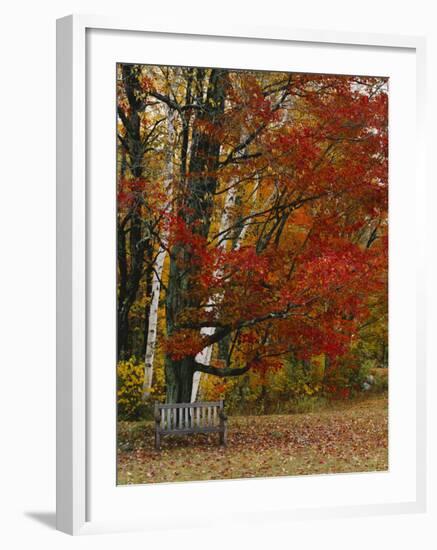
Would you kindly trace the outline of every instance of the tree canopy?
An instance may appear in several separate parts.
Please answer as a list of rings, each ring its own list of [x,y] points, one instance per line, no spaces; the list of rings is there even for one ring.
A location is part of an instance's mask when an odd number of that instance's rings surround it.
[[[119,64],[117,68],[117,191],[118,359],[144,355],[146,368],[153,368],[153,351],[158,344],[164,353],[166,397],[169,402],[185,402],[191,399],[195,372],[221,377],[233,377],[252,371],[262,373],[279,371],[291,355],[302,362],[323,354],[332,366],[358,349],[362,357],[382,350],[382,362],[387,354],[388,184],[388,83],[386,78]]]

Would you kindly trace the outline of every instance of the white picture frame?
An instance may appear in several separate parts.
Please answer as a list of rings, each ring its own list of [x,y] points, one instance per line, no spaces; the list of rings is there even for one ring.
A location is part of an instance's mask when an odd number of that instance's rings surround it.
[[[57,413],[57,528],[71,535],[116,530],[156,528],[157,524],[140,517],[129,520],[110,517],[96,521],[89,517],[90,451],[87,411],[90,405],[88,336],[87,332],[89,260],[87,256],[88,239],[87,230],[88,209],[87,172],[87,120],[89,104],[87,94],[87,33],[91,30],[148,33],[162,37],[194,35],[270,43],[311,43],[368,48],[393,48],[414,54],[416,66],[416,156],[415,163],[416,217],[416,234],[420,234],[425,222],[418,214],[420,208],[425,209],[424,129],[423,95],[425,72],[425,39],[420,37],[346,33],[259,27],[199,28],[180,28],[176,25],[154,25],[136,20],[92,16],[74,15],[58,20],[57,25]],[[415,497],[406,501],[306,509],[293,506],[281,509],[277,515],[282,518],[322,517],[424,511],[426,500],[425,434],[426,430],[425,374],[425,254],[422,243],[416,242],[416,356]],[[178,524],[170,509],[166,520]],[[255,508],[245,516],[256,520]],[[172,494],[172,486],[166,485],[166,494]],[[260,514],[264,510],[259,503]]]

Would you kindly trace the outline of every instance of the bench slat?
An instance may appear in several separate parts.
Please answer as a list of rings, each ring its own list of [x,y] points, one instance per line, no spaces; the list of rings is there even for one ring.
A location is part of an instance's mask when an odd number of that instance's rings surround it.
[[[223,401],[216,402],[202,402],[182,404],[155,404],[155,447],[160,450],[160,436],[166,434],[181,435],[199,433],[219,433],[221,445],[226,445],[226,418],[222,418],[220,414],[224,409]]]
[[[176,409],[183,408],[203,408],[206,406],[220,406],[220,401],[216,401],[214,402],[201,402],[185,403],[181,403],[167,404],[169,403],[158,404],[159,409],[178,408]]]
[[[216,427],[211,427],[191,428],[187,428],[177,429],[167,432],[168,431],[163,432],[159,432],[162,434],[167,435],[177,435],[181,434],[182,435],[188,434],[207,433],[222,432],[222,429],[218,426],[214,426]]]

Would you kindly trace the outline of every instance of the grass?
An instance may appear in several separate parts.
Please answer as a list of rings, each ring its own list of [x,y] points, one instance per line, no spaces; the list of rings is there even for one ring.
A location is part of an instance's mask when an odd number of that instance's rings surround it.
[[[388,404],[386,395],[375,395],[356,401],[339,402],[321,411],[292,415],[244,416],[230,417],[228,421],[228,447],[224,449],[218,445],[218,434],[202,434],[179,437],[164,437],[161,452],[153,450],[153,422],[120,422],[118,433],[118,484],[133,484],[184,481],[228,479],[350,472],[383,471],[388,469]]]

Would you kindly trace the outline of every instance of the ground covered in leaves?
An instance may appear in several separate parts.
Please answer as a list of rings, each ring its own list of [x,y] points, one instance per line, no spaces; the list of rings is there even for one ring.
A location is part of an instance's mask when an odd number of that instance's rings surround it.
[[[228,448],[218,446],[218,434],[202,434],[179,437],[166,436],[163,440],[161,452],[154,450],[153,422],[120,422],[118,430],[118,484],[128,484],[263,477],[388,470],[388,410],[387,397],[379,395],[360,400],[338,403],[324,410],[305,414],[239,417],[230,417],[228,421]]]

